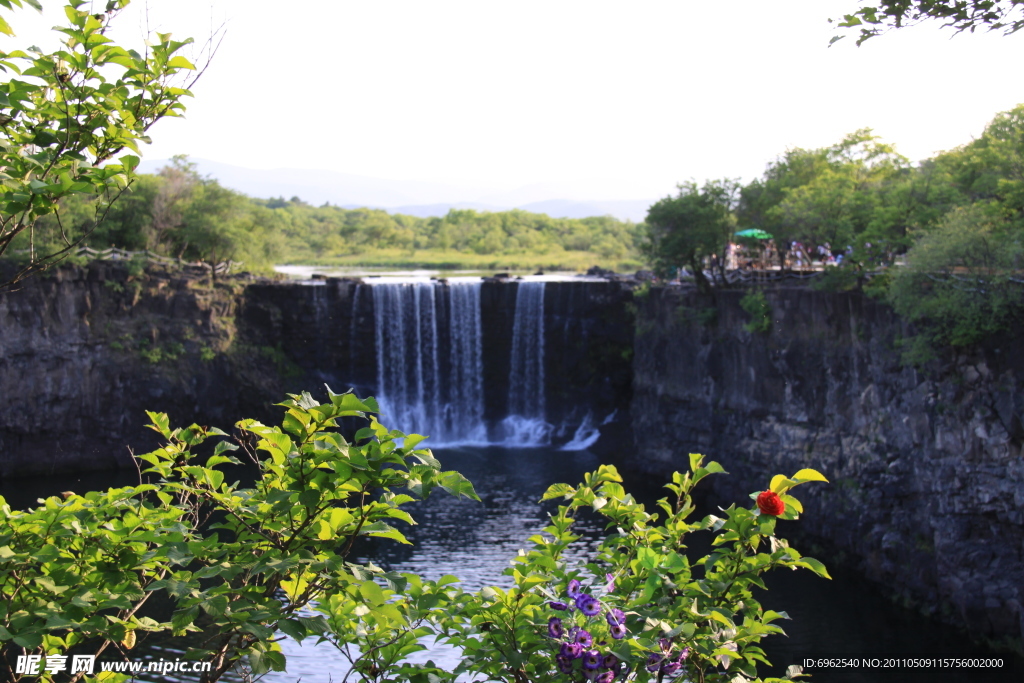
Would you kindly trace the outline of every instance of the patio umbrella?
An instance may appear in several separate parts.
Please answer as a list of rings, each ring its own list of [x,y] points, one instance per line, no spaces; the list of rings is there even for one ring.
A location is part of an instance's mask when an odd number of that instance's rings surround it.
[[[755,228],[753,228],[740,231],[735,233],[736,236],[760,239],[772,239],[772,235],[763,230]]]

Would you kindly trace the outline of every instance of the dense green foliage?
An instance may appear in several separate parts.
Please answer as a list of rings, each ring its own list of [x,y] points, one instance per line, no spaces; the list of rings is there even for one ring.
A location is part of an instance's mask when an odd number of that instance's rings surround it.
[[[816,286],[837,289],[864,286],[869,293],[885,296],[902,316],[915,323],[916,334],[908,358],[918,361],[932,356],[940,346],[964,347],[1005,332],[1024,321],[1024,145],[1024,109],[1024,104],[996,116],[978,139],[913,166],[868,130],[856,131],[834,146],[812,150],[794,148],[768,164],[763,176],[740,188],[735,210],[729,213],[727,202],[714,203],[710,189],[729,185],[729,181],[709,182],[699,193],[693,184],[682,186],[679,197],[665,199],[651,207],[646,224],[647,256],[665,271],[674,265],[712,265],[708,255],[722,253],[722,235],[715,230],[758,228],[773,236],[773,265],[781,266],[794,243],[801,243],[806,254],[830,265]],[[719,206],[719,213],[701,211],[704,206]],[[697,274],[697,284],[707,288],[708,280]]]
[[[710,181],[700,188],[693,182],[680,184],[678,196],[663,199],[651,206],[646,219],[647,238],[642,247],[645,255],[658,271],[664,274],[681,265],[687,266],[702,290],[708,291],[709,284],[703,272],[703,262],[715,255],[723,255],[735,229],[736,220],[732,212],[737,188],[734,182],[727,181]]]
[[[79,495],[69,491],[29,511],[14,511],[0,498],[0,666],[7,680],[52,682],[56,671],[16,671],[17,658],[96,654],[104,662],[131,660],[140,633],[192,634],[185,657],[211,664],[201,680],[212,683],[234,668],[249,676],[288,667],[277,641],[284,635],[333,644],[353,667],[353,676],[368,683],[453,683],[460,671],[485,672],[489,680],[519,683],[579,679],[580,666],[600,657],[603,680],[660,681],[680,669],[702,681],[756,680],[762,637],[782,631],[773,622],[787,615],[762,609],[752,594],[764,572],[774,567],[807,568],[827,578],[825,568],[776,537],[776,517],[796,520],[803,507],[788,492],[798,484],[826,479],[814,469],[772,478],[769,491],[752,493],[756,506],[733,505],[692,523],[692,486],[723,467],[691,454],[689,473],[672,475],[671,498],[658,501],[662,512],[649,512],[624,491],[615,468],[603,466],[577,487],[553,484],[543,499],[564,499],[541,534],[532,537],[508,570],[515,587],[466,593],[450,575],[431,582],[409,573],[391,573],[348,559],[359,538],[374,537],[405,544],[399,525],[416,523],[403,507],[438,490],[479,501],[470,483],[457,472],[445,471],[418,437],[387,429],[375,419],[376,402],[332,393],[323,405],[305,394],[287,399],[281,428],[243,419],[234,443],[215,427],[170,428],[166,414],[149,414],[167,445],[137,458],[152,483]],[[552,602],[577,589],[592,602],[561,605],[559,614],[593,631],[594,652],[575,651],[573,676],[559,676],[568,664],[555,660],[562,644],[551,632]],[[588,508],[607,520],[608,537],[593,556],[578,564],[565,556],[577,539],[572,524]],[[406,661],[433,634],[464,650],[456,671]],[[712,552],[699,560],[683,553],[689,533],[712,535]],[[252,487],[230,482],[242,463],[231,452],[242,453],[259,474]],[[73,672],[72,681],[124,681],[126,674]],[[342,418],[364,424],[348,441],[336,428]],[[600,598],[593,577],[607,576]]]
[[[410,265],[450,264],[565,265],[571,268],[604,263],[614,268],[622,263],[639,265],[634,247],[636,226],[607,216],[578,219],[556,219],[519,210],[491,213],[453,209],[444,217],[423,218],[391,214],[377,209],[349,209],[328,205],[314,208],[298,199],[252,199],[221,186],[215,179],[200,177],[186,158],[180,156],[156,175],[139,175],[132,188],[110,207],[102,221],[96,221],[96,199],[83,195],[63,201],[58,212],[37,222],[35,240],[57,243],[65,234],[84,238],[87,245],[99,248],[111,246],[132,250],[148,249],[162,255],[212,263],[227,260],[242,261],[249,270],[264,270],[276,263],[373,264],[380,258]]]
[[[420,649],[415,639],[423,633],[418,623],[445,606],[447,599],[441,585],[396,575],[345,560],[359,537],[378,537],[407,542],[391,521],[413,522],[402,506],[441,488],[456,496],[476,497],[471,484],[456,472],[444,472],[428,450],[416,448],[422,438],[386,429],[374,419],[375,401],[330,393],[329,402],[321,405],[305,394],[285,400],[286,413],[282,428],[271,428],[251,420],[239,422],[240,444],[261,475],[252,489],[226,479],[224,466],[241,464],[231,453],[240,447],[223,439],[211,450],[202,444],[225,433],[200,426],[170,430],[166,415],[151,413],[152,427],[168,441],[165,447],[138,457],[156,483],[47,499],[41,507],[27,512],[12,511],[0,498],[0,637],[4,655],[31,653],[64,655],[67,651],[112,655],[132,649],[137,632],[201,633],[200,644],[189,656],[213,663],[203,680],[215,681],[245,657],[251,671],[283,670],[285,662],[274,636],[279,631],[300,639],[309,636],[360,640],[359,661],[378,661]],[[369,420],[350,443],[332,428],[343,418]],[[0,657],[6,680],[39,679],[13,671],[10,657]],[[174,608],[146,610],[146,603],[157,593]],[[400,592],[403,601],[391,601],[392,590]]]
[[[131,182],[139,157],[124,151],[139,153],[139,143],[148,142],[147,131],[158,119],[182,114],[190,83],[181,80],[196,68],[179,51],[192,40],[174,41],[169,34],[158,34],[137,51],[114,44],[108,36],[113,21],[130,0],[110,0],[102,13],[92,14],[91,2],[70,0],[65,8],[68,26],[56,28],[62,35],[62,48],[50,54],[33,47],[0,53],[0,231],[0,256],[12,248],[26,250],[16,279],[59,261],[82,237],[61,231],[58,209],[61,201],[86,193],[99,198],[88,207],[93,216],[101,215]],[[35,228],[40,217],[54,218],[52,234],[39,240]],[[0,0],[0,6],[8,10],[22,6],[21,0]],[[0,16],[0,32],[13,34],[9,24]],[[39,9],[37,0],[26,0],[27,4]]]
[[[753,333],[768,333],[772,326],[772,310],[762,290],[750,290],[740,301],[741,308],[752,317],[744,326],[747,331]]]
[[[777,536],[775,515],[733,504],[699,520],[687,521],[695,510],[690,492],[704,477],[725,471],[717,462],[705,463],[702,455],[690,454],[690,472],[673,474],[669,497],[661,499],[652,513],[625,491],[615,467],[602,466],[579,485],[552,484],[543,500],[563,500],[542,534],[534,535],[506,573],[516,581],[510,589],[491,588],[471,597],[463,609],[469,623],[447,630],[453,643],[464,649],[460,670],[485,674],[484,680],[512,683],[595,680],[599,682],[684,680],[717,683],[763,680],[757,677],[757,664],[767,661],[759,644],[766,635],[784,633],[774,622],[788,615],[762,608],[752,589],[764,587],[761,574],[776,567],[805,568],[828,578],[822,563],[803,556]],[[565,557],[579,537],[572,530],[577,517],[596,512],[608,533],[592,557],[574,563]],[[789,492],[795,485],[826,479],[815,470],[803,469],[791,478],[777,474],[769,487],[784,505],[781,519],[797,519],[803,507]],[[696,559],[684,553],[694,534],[710,534],[712,551]],[[784,679],[800,675],[799,667],[791,667]],[[571,652],[572,642],[582,645],[583,655]]]

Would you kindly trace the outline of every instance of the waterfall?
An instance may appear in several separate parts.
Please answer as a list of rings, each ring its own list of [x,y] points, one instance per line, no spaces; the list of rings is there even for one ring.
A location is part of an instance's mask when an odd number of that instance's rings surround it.
[[[544,301],[545,283],[520,281],[517,285],[509,382],[508,415],[503,422],[507,444],[516,446],[543,445],[550,442],[551,426],[546,421],[544,364]]]
[[[373,294],[377,369],[377,398],[385,425],[401,431],[431,436],[431,446],[486,442],[486,428],[483,421],[483,370],[480,304],[480,283],[453,283],[446,285],[430,283],[374,283],[371,288]]]

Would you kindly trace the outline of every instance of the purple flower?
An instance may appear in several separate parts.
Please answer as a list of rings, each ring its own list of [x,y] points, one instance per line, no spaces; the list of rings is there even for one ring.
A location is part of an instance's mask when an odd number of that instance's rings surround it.
[[[690,647],[684,647],[680,653],[679,657],[678,657],[677,661],[681,662],[686,660],[690,652]]]
[[[550,608],[561,611],[565,611],[570,607],[564,602],[553,601],[548,603]]]
[[[620,661],[618,657],[614,653],[610,653],[603,656],[603,665],[604,667],[613,671],[617,671]]]
[[[592,644],[592,637],[590,633],[586,630],[580,629],[575,636],[575,643],[583,647],[590,647]]]
[[[614,580],[614,574],[606,574],[607,583],[605,587],[605,592],[613,592],[616,588]]]
[[[557,617],[550,617],[548,624],[548,633],[550,637],[559,639],[563,636],[564,632],[561,619]]]
[[[612,683],[614,680],[616,674],[612,671],[605,671],[600,674],[594,678],[594,683]]]
[[[659,644],[663,652],[667,654],[671,651],[672,647],[672,641],[667,638],[659,638]]]
[[[599,600],[588,594],[580,594],[575,600],[577,608],[581,610],[585,616],[595,616],[600,612],[601,606]]]
[[[575,579],[569,581],[567,591],[568,596],[574,599],[578,597],[581,593],[581,585],[579,581]]]
[[[602,656],[595,650],[591,650],[584,653],[582,664],[584,669],[592,670],[601,668],[603,660]]]
[[[563,643],[560,649],[560,655],[568,659],[577,659],[582,656],[584,646],[576,641],[572,643]]]
[[[670,676],[674,675],[678,672],[681,667],[681,663],[677,661],[663,663],[662,669],[662,673],[666,676]]]
[[[653,653],[649,655],[646,666],[646,670],[653,673],[657,672],[661,665],[663,659],[663,655],[657,653]]]
[[[625,614],[621,609],[613,608],[606,613],[606,620],[610,626],[620,625],[625,623]]]
[[[571,674],[573,670],[572,659],[559,653],[555,658],[559,671],[565,674]]]
[[[610,632],[613,638],[617,640],[623,639],[627,634],[627,630],[625,626],[621,624],[615,624],[610,627]]]

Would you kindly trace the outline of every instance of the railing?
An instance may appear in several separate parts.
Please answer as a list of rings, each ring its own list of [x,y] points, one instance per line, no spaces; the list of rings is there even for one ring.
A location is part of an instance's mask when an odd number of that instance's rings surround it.
[[[739,269],[725,271],[725,279],[727,284],[776,282],[788,280],[806,281],[820,277],[825,269],[814,269],[808,268],[797,271],[789,270],[757,269],[753,270]],[[714,285],[720,281],[719,275],[709,270],[704,270],[704,275],[708,282]],[[693,275],[689,270],[684,268],[679,272],[679,279],[693,280]]]
[[[89,247],[82,246],[72,253],[77,256],[86,256],[97,260],[120,261],[126,261],[136,259],[141,259],[151,263],[158,263],[164,265],[187,266],[211,270],[211,264],[204,262],[192,262],[177,258],[166,257],[147,250],[139,251],[130,251],[112,247],[105,249],[93,249]],[[241,267],[245,263],[230,260],[220,262],[212,267],[216,274],[226,274]]]

